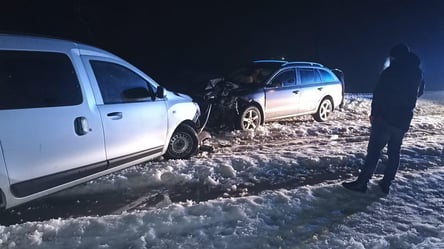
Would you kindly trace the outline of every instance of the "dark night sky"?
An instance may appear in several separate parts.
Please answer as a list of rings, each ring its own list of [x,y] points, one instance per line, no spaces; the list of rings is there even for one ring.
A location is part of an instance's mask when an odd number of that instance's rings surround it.
[[[278,59],[284,57],[288,60],[306,60],[320,62],[330,67],[342,69],[345,73],[348,91],[372,91],[390,47],[399,42],[406,42],[421,58],[428,89],[444,89],[444,1],[438,0],[371,1],[349,0],[273,1],[208,1],[204,2],[186,1],[155,3],[148,1],[91,1],[87,0],[51,1],[14,0],[2,4],[0,11],[0,32],[21,32],[47,35],[76,40],[106,49],[122,57],[140,68],[159,82],[167,86],[180,83],[184,85],[212,76],[218,76],[237,66],[255,59]]]

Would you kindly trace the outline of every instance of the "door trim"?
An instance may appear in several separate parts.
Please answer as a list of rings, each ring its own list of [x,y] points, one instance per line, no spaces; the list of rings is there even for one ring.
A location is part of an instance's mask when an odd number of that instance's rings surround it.
[[[58,186],[108,169],[127,163],[162,152],[163,148],[164,147],[161,146],[148,150],[135,153],[117,158],[96,163],[61,172],[37,178],[13,184],[10,187],[12,194],[17,197],[24,197]]]

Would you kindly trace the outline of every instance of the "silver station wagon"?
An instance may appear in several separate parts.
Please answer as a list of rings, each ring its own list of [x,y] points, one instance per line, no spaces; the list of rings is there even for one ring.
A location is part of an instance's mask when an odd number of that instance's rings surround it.
[[[138,69],[122,59],[106,51],[90,46],[70,41],[31,36],[0,34],[0,206],[9,208],[112,172],[162,155],[167,158],[188,158],[197,152],[199,142],[196,130],[200,109],[188,96],[175,93],[166,90]]]
[[[207,99],[211,99],[213,107],[212,124],[230,121],[234,128],[244,130],[255,129],[265,122],[297,116],[311,114],[315,120],[322,122],[328,120],[331,113],[343,103],[343,96],[344,84],[342,71],[336,69],[332,70],[318,63],[308,62],[290,62],[278,60],[258,60],[233,72],[224,78],[211,80],[206,88]]]

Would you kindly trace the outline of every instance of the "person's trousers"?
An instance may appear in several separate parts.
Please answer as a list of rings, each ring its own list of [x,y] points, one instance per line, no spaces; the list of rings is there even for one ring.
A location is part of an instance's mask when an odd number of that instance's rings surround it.
[[[394,179],[399,166],[400,156],[400,150],[405,133],[406,132],[398,128],[390,125],[382,119],[375,119],[372,123],[367,151],[367,155],[362,169],[357,180],[367,183],[371,178],[375,170],[383,148],[387,145],[388,162],[385,169],[384,174],[383,181],[389,184]]]

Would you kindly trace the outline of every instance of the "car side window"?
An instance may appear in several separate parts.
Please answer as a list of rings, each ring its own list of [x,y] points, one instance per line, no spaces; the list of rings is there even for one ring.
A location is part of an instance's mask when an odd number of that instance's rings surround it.
[[[320,69],[318,70],[321,76],[323,82],[334,82],[339,81],[336,76],[332,73],[325,70]]]
[[[90,62],[95,76],[98,83],[104,104],[108,104],[127,103],[145,101],[149,100],[148,98],[140,99],[128,99],[124,97],[124,92],[131,89],[138,89],[142,88],[147,90],[150,96],[154,96],[154,90],[146,80],[131,70],[121,65],[114,63],[104,61],[92,60]]]
[[[321,81],[320,75],[313,69],[311,68],[300,68],[299,71],[301,79],[301,84],[303,85],[320,83]]]
[[[62,53],[29,51],[0,51],[0,109],[13,109],[36,108],[62,106],[68,106],[81,104],[83,100],[79,82],[75,71],[71,61],[67,55]]]
[[[296,77],[295,70],[293,69],[289,70],[287,70],[280,73],[276,76],[273,79],[271,85],[274,86],[280,87],[293,86],[296,84]]]

